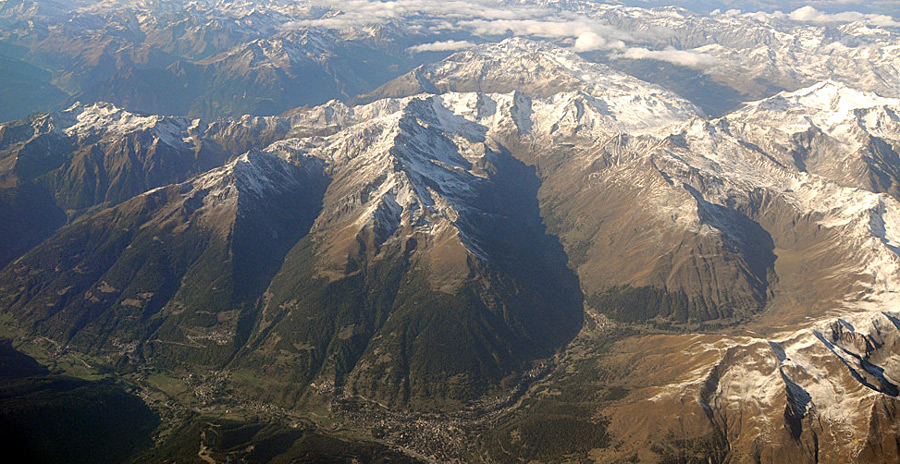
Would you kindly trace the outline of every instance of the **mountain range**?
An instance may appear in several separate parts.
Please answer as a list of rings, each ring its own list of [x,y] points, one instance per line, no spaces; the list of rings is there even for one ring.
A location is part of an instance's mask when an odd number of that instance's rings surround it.
[[[360,20],[352,9],[311,2],[39,2],[8,0],[0,4],[0,58],[23,68],[0,76],[42,98],[2,95],[0,139],[0,334],[14,340],[13,347],[65,374],[116,382],[155,411],[153,438],[134,437],[134,462],[185,460],[221,461],[416,460],[447,462],[895,462],[900,458],[900,69],[900,33],[889,17],[864,12],[840,23],[808,21],[800,13],[736,12],[693,13],[675,7],[645,8],[589,2],[483,2],[526,18],[454,15],[427,1],[393,14]],[[16,415],[29,392],[0,397]],[[576,30],[558,34],[553,17]]]

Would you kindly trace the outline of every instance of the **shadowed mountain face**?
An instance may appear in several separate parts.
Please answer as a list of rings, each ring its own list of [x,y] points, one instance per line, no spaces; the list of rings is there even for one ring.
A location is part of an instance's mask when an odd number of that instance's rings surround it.
[[[442,222],[424,227],[405,222],[404,214],[416,214],[414,205],[392,204],[400,224],[374,222],[358,231],[343,229],[347,236],[335,235],[334,229],[315,228],[313,235],[293,249],[269,288],[250,348],[236,362],[241,369],[261,366],[266,380],[300,387],[309,383],[332,386],[389,404],[404,404],[430,409],[451,401],[464,401],[490,392],[499,382],[517,370],[527,369],[529,360],[546,357],[574,336],[581,324],[581,301],[577,282],[555,237],[547,235],[541,222],[535,196],[539,184],[532,171],[506,153],[495,153],[484,163],[490,177],[477,182],[468,200],[478,209],[460,210],[453,223]],[[323,275],[324,268],[315,264],[330,253],[329,246],[347,246],[340,270]],[[326,195],[325,212],[331,211],[332,193],[344,187],[333,183]],[[346,244],[324,245],[338,239]],[[335,173],[335,183],[343,176]]]
[[[157,355],[171,365],[186,357],[197,363],[221,363],[247,338],[256,303],[289,248],[306,233],[321,204],[321,193],[326,182],[320,167],[299,168],[264,153],[250,153],[227,165],[186,183],[160,188],[76,221],[48,240],[56,246],[42,247],[13,264],[5,288],[17,289],[4,304],[32,323],[35,331],[55,337],[63,335],[67,342],[90,350],[109,349],[128,360]],[[177,338],[178,346],[210,348],[194,353],[167,346],[168,338]],[[28,269],[43,269],[51,279],[37,278]]]
[[[60,230],[43,245],[9,266],[4,276],[5,305],[35,332],[123,362],[148,362],[168,368],[203,365],[249,370],[262,379],[246,386],[273,400],[295,404],[311,384],[327,384],[389,403],[425,408],[472,399],[495,390],[502,380],[528,368],[531,361],[549,356],[576,334],[582,321],[579,285],[557,240],[545,232],[536,198],[540,183],[534,172],[501,146],[485,147],[483,134],[466,130],[460,140],[444,131],[466,120],[442,120],[451,113],[429,100],[411,100],[398,113],[388,114],[316,142],[319,146],[296,148],[294,138],[268,152],[254,152],[186,182],[153,190],[107,209],[88,214]],[[481,154],[469,154],[471,142],[483,146]]]
[[[508,142],[519,159],[536,167],[544,183],[537,194],[545,219],[566,246],[571,265],[577,270],[588,304],[617,320],[633,322],[695,323],[712,320],[740,320],[760,311],[770,297],[775,258],[772,238],[745,210],[759,207],[752,198],[746,204],[709,202],[707,186],[692,179],[680,184],[661,168],[650,154],[660,148],[658,140],[620,135],[621,131],[642,131],[646,127],[693,116],[700,111],[674,94],[659,97],[664,90],[578,58],[574,55],[515,38],[502,43],[453,55],[438,64],[422,67],[386,85],[365,99],[414,95],[422,91],[445,92],[520,92],[509,111],[509,128],[495,122],[497,135]],[[692,209],[693,223],[661,217],[652,199],[665,196],[674,208]],[[477,117],[489,119],[496,103],[487,98],[478,102]],[[546,102],[573,88],[568,104]],[[697,234],[699,227],[711,232]]]
[[[138,397],[129,394],[120,386],[109,380],[93,382],[52,374],[33,359],[13,349],[8,339],[0,343],[0,441],[4,447],[23,461],[33,462],[87,463],[94,462],[105,463],[122,462],[135,453],[150,446],[152,442],[149,436],[160,420]]]
[[[0,189],[3,193],[2,208],[8,212],[11,218],[20,220],[14,225],[6,222],[3,227],[9,227],[2,245],[3,264],[16,257],[60,227],[66,220],[94,207],[119,203],[149,189],[179,181],[223,163],[227,157],[226,152],[212,144],[191,137],[191,121],[159,117],[143,117],[124,112],[114,107],[101,105],[87,108],[78,107],[59,113],[34,115],[26,120],[0,125]]]
[[[0,79],[0,109],[0,121],[6,121],[23,118],[34,112],[53,108],[67,98],[67,94],[50,83],[51,77],[49,73],[18,59],[6,56],[3,50],[0,46],[0,68],[4,71]]]
[[[84,214],[123,202],[151,189],[176,183],[225,164],[252,146],[267,144],[291,130],[289,120],[276,118],[225,120],[208,124],[197,119],[133,114],[109,104],[76,105],[64,111],[46,114],[35,114],[25,119],[0,125],[0,207],[11,219],[2,223],[4,241],[0,245],[0,266],[15,259],[66,223]]]

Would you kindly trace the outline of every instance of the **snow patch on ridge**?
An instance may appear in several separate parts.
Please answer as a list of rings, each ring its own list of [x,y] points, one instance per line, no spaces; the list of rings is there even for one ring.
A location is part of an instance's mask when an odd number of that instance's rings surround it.
[[[192,133],[198,128],[199,120],[190,120],[186,118],[175,118],[156,115],[144,116],[134,114],[107,103],[96,103],[86,106],[76,104],[59,114],[65,126],[61,129],[65,135],[82,139],[96,135],[105,134],[125,135],[131,133],[142,131],[149,131],[164,143],[173,147],[184,146],[186,142],[193,142]]]

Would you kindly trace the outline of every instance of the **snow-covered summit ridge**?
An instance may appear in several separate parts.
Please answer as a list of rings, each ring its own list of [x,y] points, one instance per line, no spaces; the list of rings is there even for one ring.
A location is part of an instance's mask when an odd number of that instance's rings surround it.
[[[749,115],[761,111],[782,113],[793,115],[800,113],[804,113],[811,116],[816,116],[828,112],[828,120],[849,119],[856,110],[869,109],[888,106],[893,107],[900,107],[900,99],[883,97],[871,92],[860,91],[845,84],[830,80],[826,80],[805,88],[790,92],[783,92],[758,102],[749,103],[746,107],[738,111],[739,115]]]
[[[148,131],[169,145],[174,146],[183,145],[190,140],[194,131],[200,123],[199,119],[153,115],[139,115],[120,108],[112,104],[99,102],[87,105],[76,103],[64,111],[49,115],[57,123],[56,128],[67,136],[82,139],[94,136],[114,135],[119,136],[141,131]]]
[[[751,204],[750,192],[764,190],[785,200],[801,213],[818,217],[817,225],[837,232],[842,241],[837,245],[853,256],[844,271],[849,275],[871,275],[871,281],[862,285],[872,290],[865,299],[845,301],[845,307],[870,310],[900,304],[896,291],[900,286],[900,204],[896,196],[896,173],[889,164],[890,152],[900,146],[900,101],[856,90],[834,82],[825,82],[793,92],[785,92],[765,100],[749,104],[743,109],[716,120],[695,119],[674,130],[669,143],[651,154],[656,164],[675,184],[698,185],[706,200],[723,205],[740,198]]]
[[[217,196],[224,197],[236,193],[252,195],[259,198],[264,198],[268,194],[279,191],[296,184],[300,181],[298,174],[300,172],[297,166],[273,154],[256,150],[252,150],[240,156],[226,165],[206,173],[187,183],[196,189],[209,191],[212,198]]]
[[[244,212],[259,207],[260,203],[301,190],[311,175],[321,174],[322,163],[315,160],[309,160],[305,165],[287,161],[274,154],[256,150],[251,150],[226,164],[178,184],[155,188],[142,194],[143,197],[152,196],[167,191],[175,194],[181,199],[171,203],[163,213],[156,220],[165,221],[175,218],[182,221],[184,213],[192,215],[224,234],[229,234],[234,220]]]
[[[587,61],[569,49],[548,43],[513,37],[502,41],[465,50],[454,54],[439,62],[423,66],[370,94],[369,99],[388,97],[407,96],[413,93],[477,92],[491,94],[518,92],[532,98],[560,98],[564,95],[580,94],[583,100],[620,126],[620,130],[643,133],[681,122],[702,114],[700,109],[674,92],[614,70],[605,65]]]
[[[797,169],[823,175],[846,185],[877,191],[891,191],[890,183],[883,176],[896,177],[892,153],[900,149],[900,99],[883,97],[832,81],[826,81],[792,92],[784,92],[759,102],[749,104],[743,108],[720,119],[716,123],[743,140],[762,147],[785,165],[794,165]],[[883,179],[875,183],[871,179]]]

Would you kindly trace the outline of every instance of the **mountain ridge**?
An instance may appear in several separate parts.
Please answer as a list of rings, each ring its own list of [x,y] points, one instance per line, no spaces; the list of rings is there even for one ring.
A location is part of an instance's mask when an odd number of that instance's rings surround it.
[[[898,455],[900,308],[900,102],[892,86],[891,28],[869,28],[872,18],[826,26],[760,13],[693,14],[678,8],[647,9],[577,2],[514,2],[521,11],[578,19],[578,36],[560,35],[544,21],[538,33],[523,34],[514,21],[423,31],[436,20],[431,9],[375,18],[280,2],[178,5],[109,2],[57,12],[67,25],[56,27],[41,9],[0,14],[0,21],[32,14],[35,30],[16,22],[11,30],[33,59],[59,53],[84,64],[54,82],[78,87],[102,81],[95,96],[140,97],[153,111],[135,111],[138,100],[79,104],[0,125],[0,214],[19,222],[0,226],[0,321],[29,351],[125,381],[164,417],[165,434],[208,419],[194,454],[219,459],[320,448],[285,435],[267,436],[258,420],[374,444],[433,461],[726,462],[745,458],[765,462],[889,462]],[[201,114],[256,113],[212,119],[154,114],[172,103],[195,105],[180,93],[201,81],[210,93]],[[329,87],[306,107],[282,93],[313,73],[309,84]],[[584,44],[598,30],[610,36],[594,50]],[[69,55],[86,36],[104,40]],[[161,84],[147,95],[134,82]],[[230,449],[211,436],[236,440]],[[271,108],[253,106],[275,95]],[[161,432],[157,445],[175,440]]]

